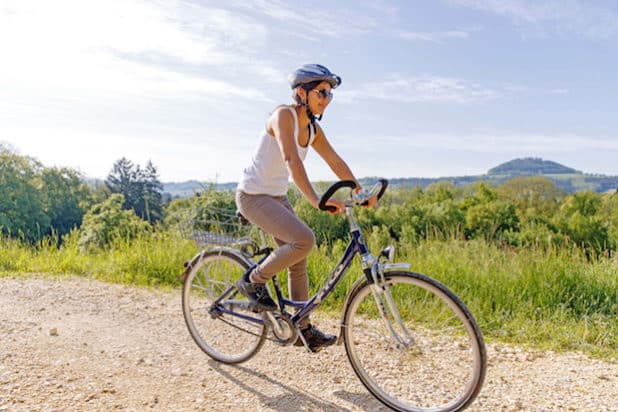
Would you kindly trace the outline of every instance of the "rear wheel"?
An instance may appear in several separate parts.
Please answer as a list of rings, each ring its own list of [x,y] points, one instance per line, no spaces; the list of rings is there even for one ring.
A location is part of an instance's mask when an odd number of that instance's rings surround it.
[[[225,250],[213,250],[203,254],[190,271],[184,281],[182,293],[182,305],[185,321],[192,337],[199,347],[215,360],[226,363],[239,363],[245,361],[254,355],[264,343],[267,331],[261,316],[242,308],[248,301],[233,285],[248,268],[248,263],[239,257]],[[226,291],[230,291],[221,302],[232,301],[240,303],[234,306],[232,315],[221,306],[214,304]],[[227,310],[231,308],[230,304],[226,306]]]
[[[401,341],[397,340],[380,314],[377,302],[383,302],[388,308],[387,299],[376,300],[373,293],[374,286],[365,282],[353,290],[344,312],[344,341],[347,355],[355,372],[367,389],[387,406],[399,411],[452,411],[461,410],[471,403],[478,394],[484,380],[486,365],[485,345],[480,331],[468,309],[458,297],[440,283],[423,275],[409,272],[393,272],[386,275],[385,282],[402,321],[404,329],[391,316],[391,321]]]

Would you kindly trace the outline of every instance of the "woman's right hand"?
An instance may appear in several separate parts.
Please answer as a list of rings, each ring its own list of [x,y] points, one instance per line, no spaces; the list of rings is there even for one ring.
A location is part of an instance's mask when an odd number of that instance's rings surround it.
[[[331,206],[336,208],[336,210],[330,211],[328,211],[329,214],[334,215],[340,214],[344,212],[345,210],[345,205],[344,203],[334,199],[330,199],[332,200],[327,201],[325,205],[327,206]]]

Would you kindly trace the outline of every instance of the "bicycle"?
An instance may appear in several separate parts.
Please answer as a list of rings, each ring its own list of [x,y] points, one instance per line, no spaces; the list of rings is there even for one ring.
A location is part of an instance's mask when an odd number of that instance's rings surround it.
[[[190,334],[201,349],[215,360],[230,364],[246,361],[257,353],[267,339],[282,345],[292,345],[299,337],[307,348],[298,326],[299,320],[312,312],[327,298],[350,267],[354,256],[360,255],[363,274],[353,285],[345,300],[337,344],[343,343],[352,368],[367,390],[388,407],[400,411],[456,411],[466,408],[480,392],[486,373],[486,351],[482,334],[472,315],[460,298],[441,283],[425,275],[408,271],[410,265],[406,263],[393,263],[394,247],[387,247],[376,256],[369,253],[363,235],[354,217],[353,206],[365,203],[370,196],[382,197],[389,183],[383,179],[368,192],[357,195],[351,189],[349,199],[345,203],[345,213],[350,229],[351,239],[342,257],[320,290],[306,302],[291,301],[284,297],[276,276],[271,280],[279,310],[272,312],[255,313],[250,302],[235,289],[234,282],[261,256],[260,263],[273,250],[246,239],[231,246],[219,246],[202,250],[187,264],[180,278],[182,282],[182,309]],[[355,189],[354,181],[340,181],[331,186],[323,195],[319,204],[320,209],[327,210],[326,202],[341,188]]]

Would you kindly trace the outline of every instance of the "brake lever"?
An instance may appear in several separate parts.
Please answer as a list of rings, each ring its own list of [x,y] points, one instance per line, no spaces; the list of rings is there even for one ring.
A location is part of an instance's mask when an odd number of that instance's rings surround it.
[[[371,197],[369,192],[365,190],[360,191],[362,192],[357,193],[353,193],[352,197],[353,197],[354,204],[355,203],[361,206],[364,206],[368,205],[369,198]]]

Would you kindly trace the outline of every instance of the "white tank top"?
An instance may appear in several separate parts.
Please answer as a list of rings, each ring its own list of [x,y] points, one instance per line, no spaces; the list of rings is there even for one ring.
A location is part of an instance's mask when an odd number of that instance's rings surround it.
[[[238,186],[238,189],[248,194],[264,194],[274,196],[282,196],[286,195],[288,188],[289,174],[276,138],[265,129],[260,138],[258,146],[252,157],[251,164],[243,170],[242,177]],[[313,142],[315,135],[313,128],[310,128],[310,136],[309,141],[306,147],[301,146],[299,140],[299,130],[297,113],[294,108],[288,107],[284,107],[290,110],[293,115],[294,121],[294,140],[296,144],[299,157],[304,161],[306,157],[309,147]]]

